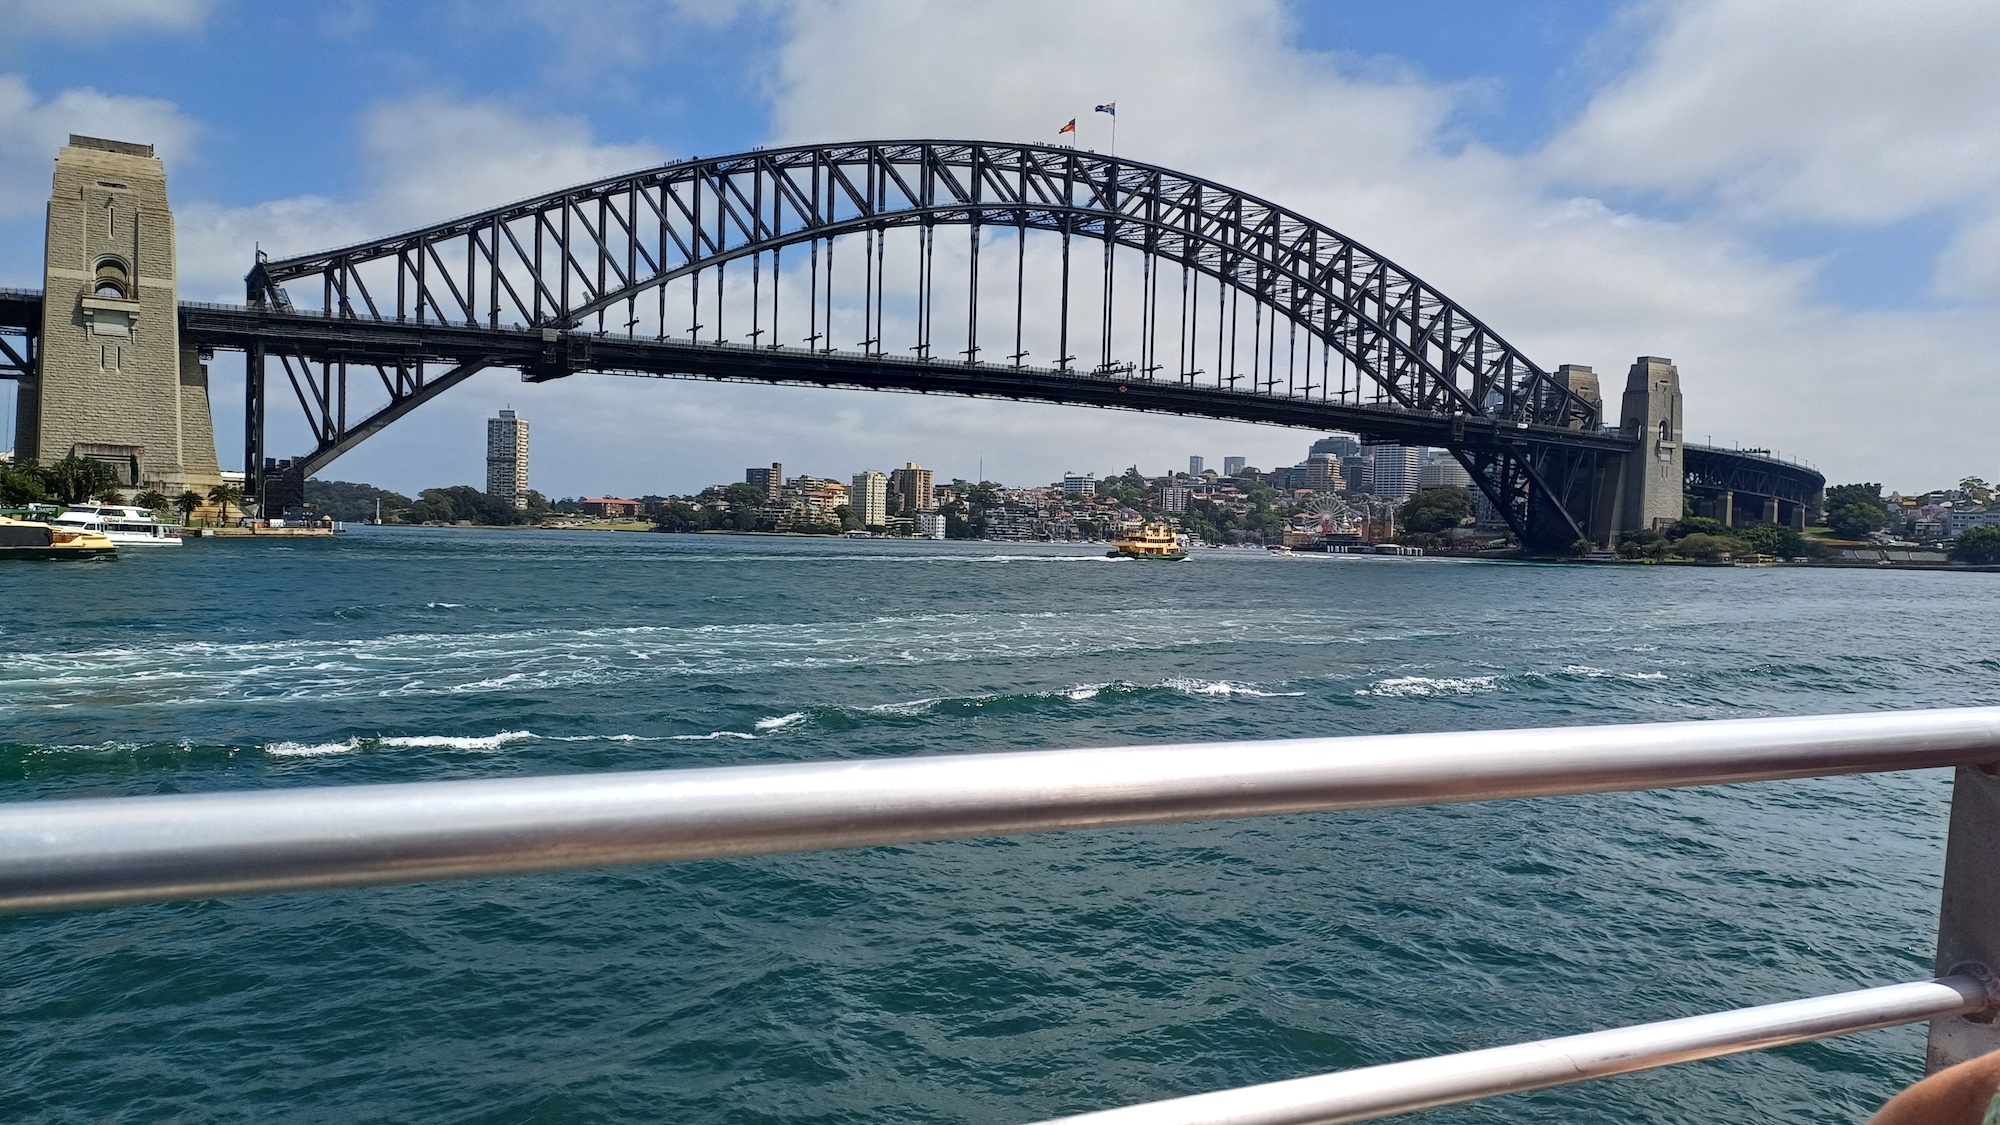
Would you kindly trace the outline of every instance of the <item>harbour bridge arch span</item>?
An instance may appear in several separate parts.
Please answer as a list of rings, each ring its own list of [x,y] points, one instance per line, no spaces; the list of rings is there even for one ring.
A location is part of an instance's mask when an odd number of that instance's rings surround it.
[[[1197,176],[1070,148],[966,141],[901,141],[797,146],[674,163],[598,181],[376,241],[256,265],[245,280],[258,325],[232,332],[218,313],[204,339],[251,352],[245,452],[257,493],[276,503],[311,473],[445,389],[487,366],[515,367],[538,382],[582,371],[857,386],[1109,406],[1327,429],[1450,448],[1527,543],[1558,549],[1593,535],[1589,523],[1606,464],[1627,454],[1632,439],[1600,430],[1597,404],[1574,393],[1458,304],[1374,251],[1299,213]],[[282,466],[263,455],[267,370],[288,380],[311,426],[317,448]],[[380,407],[349,411],[349,370],[378,376]],[[1047,251],[1033,299],[1027,285],[1030,233]],[[937,252],[941,230],[969,232],[963,253]],[[1031,364],[1030,334],[1054,343],[1053,360]],[[853,350],[835,345],[834,324],[860,330]],[[903,265],[892,302],[888,274]]]

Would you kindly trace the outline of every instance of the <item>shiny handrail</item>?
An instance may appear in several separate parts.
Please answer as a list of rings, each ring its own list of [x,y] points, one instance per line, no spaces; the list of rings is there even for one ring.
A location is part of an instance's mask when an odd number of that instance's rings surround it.
[[[1338,1125],[1693,1061],[1987,1010],[1995,1004],[1991,977],[1964,972],[1947,977],[1345,1071],[1142,1104],[1062,1118],[1042,1125]]]
[[[0,805],[0,912],[11,913],[1092,828],[1728,783],[1951,766],[2000,760],[2000,707],[1802,717],[932,756],[699,769],[98,799],[44,800]]]

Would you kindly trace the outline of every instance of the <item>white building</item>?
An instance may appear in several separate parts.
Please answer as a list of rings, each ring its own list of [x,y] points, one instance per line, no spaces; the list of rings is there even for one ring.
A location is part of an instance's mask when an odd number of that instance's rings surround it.
[[[529,424],[510,409],[502,409],[497,417],[488,420],[486,467],[486,493],[507,502],[517,509],[526,509],[529,486]]]
[[[1062,489],[1064,498],[1095,497],[1097,484],[1093,474],[1080,475],[1066,472],[1063,478]]]
[[[1393,445],[1374,446],[1371,454],[1372,478],[1370,490],[1374,495],[1387,499],[1400,500],[1412,494],[1418,488],[1419,452],[1416,448]]]
[[[1955,538],[1974,527],[1991,526],[2000,526],[2000,511],[1974,511],[1968,512],[1952,511],[1943,514],[1943,530],[1946,538]]]
[[[915,513],[914,522],[917,538],[940,540],[945,539],[946,517],[941,512],[924,511]]]
[[[874,471],[864,471],[853,476],[849,502],[850,509],[865,527],[885,525],[887,520],[887,475]]]
[[[1185,487],[1169,486],[1161,489],[1160,499],[1162,510],[1172,513],[1186,513],[1193,490]]]
[[[1461,464],[1447,454],[1438,459],[1422,465],[1419,471],[1418,481],[1420,489],[1459,488],[1472,488],[1472,479]]]

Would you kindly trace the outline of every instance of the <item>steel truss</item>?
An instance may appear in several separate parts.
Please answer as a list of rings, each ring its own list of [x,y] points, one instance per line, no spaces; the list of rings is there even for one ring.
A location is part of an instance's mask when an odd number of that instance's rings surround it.
[[[42,297],[39,292],[19,290],[0,290],[0,379],[32,380],[37,376],[39,363]]]
[[[1684,492],[1707,499],[1726,493],[1775,499],[1785,504],[1797,506],[1809,515],[1817,515],[1822,504],[1825,482],[1823,475],[1807,466],[1773,457],[1757,452],[1689,444],[1684,451]]]
[[[500,347],[530,380],[610,368],[600,357],[613,342],[657,344],[634,373],[732,375],[688,353],[690,348],[738,349],[724,323],[771,360],[754,378],[822,383],[827,361],[901,359],[965,371],[958,393],[1018,395],[1000,373],[1028,371],[1023,325],[1056,337],[1055,376],[1087,375],[1133,388],[1175,387],[1200,395],[1203,415],[1264,417],[1252,400],[1323,407],[1327,426],[1352,409],[1444,423],[1444,440],[1529,545],[1560,549],[1585,536],[1598,464],[1630,443],[1599,437],[1597,413],[1459,305],[1377,253],[1300,214],[1196,176],[1073,149],[954,140],[800,146],[676,163],[596,182],[374,242],[278,261],[259,261],[246,279],[250,301],[280,322],[303,319],[288,288],[317,280],[317,317],[340,322],[506,334],[528,328],[543,337],[533,357]],[[472,349],[428,356],[446,368],[433,376],[414,355],[366,356],[337,337],[264,340],[252,358],[246,455],[259,490],[266,379],[282,371],[311,424],[317,447],[287,474],[302,478],[496,357]],[[1028,232],[1060,239],[1060,297],[1040,313],[1025,303]],[[936,292],[938,227],[967,228],[964,292]],[[890,233],[917,249],[913,300],[887,301]],[[348,416],[348,375],[359,357],[389,403],[364,417]],[[836,257],[849,291],[860,274],[858,354],[835,344],[836,313],[851,323],[854,301],[835,303]],[[1012,325],[994,325],[991,278],[982,321],[982,269],[1012,288]],[[890,311],[910,337],[906,351],[884,338]],[[1098,307],[1071,314],[1075,289],[1089,289]],[[785,305],[782,277],[789,249],[795,298]],[[1078,238],[1101,245],[1101,264],[1076,249]],[[952,340],[940,336],[940,308],[953,311]],[[799,271],[808,274],[806,309],[796,308]],[[780,317],[807,330],[789,344]]]

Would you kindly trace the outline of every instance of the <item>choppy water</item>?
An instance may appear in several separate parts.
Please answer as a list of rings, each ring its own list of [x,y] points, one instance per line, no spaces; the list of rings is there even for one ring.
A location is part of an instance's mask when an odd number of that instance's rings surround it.
[[[57,1121],[1014,1122],[1177,1094],[1926,976],[1929,968],[1949,779],[1936,773],[1179,826],[0,919],[0,1104],[9,1118]],[[0,585],[0,800],[1210,739],[1742,716],[2000,702],[2000,587],[1990,575],[1523,566],[1206,551],[1173,568],[1113,562],[1077,548],[365,529],[333,542],[202,542],[107,563],[8,567]],[[1908,1028],[1436,1112],[1435,1122],[1859,1120],[1920,1070],[1922,1028]]]

